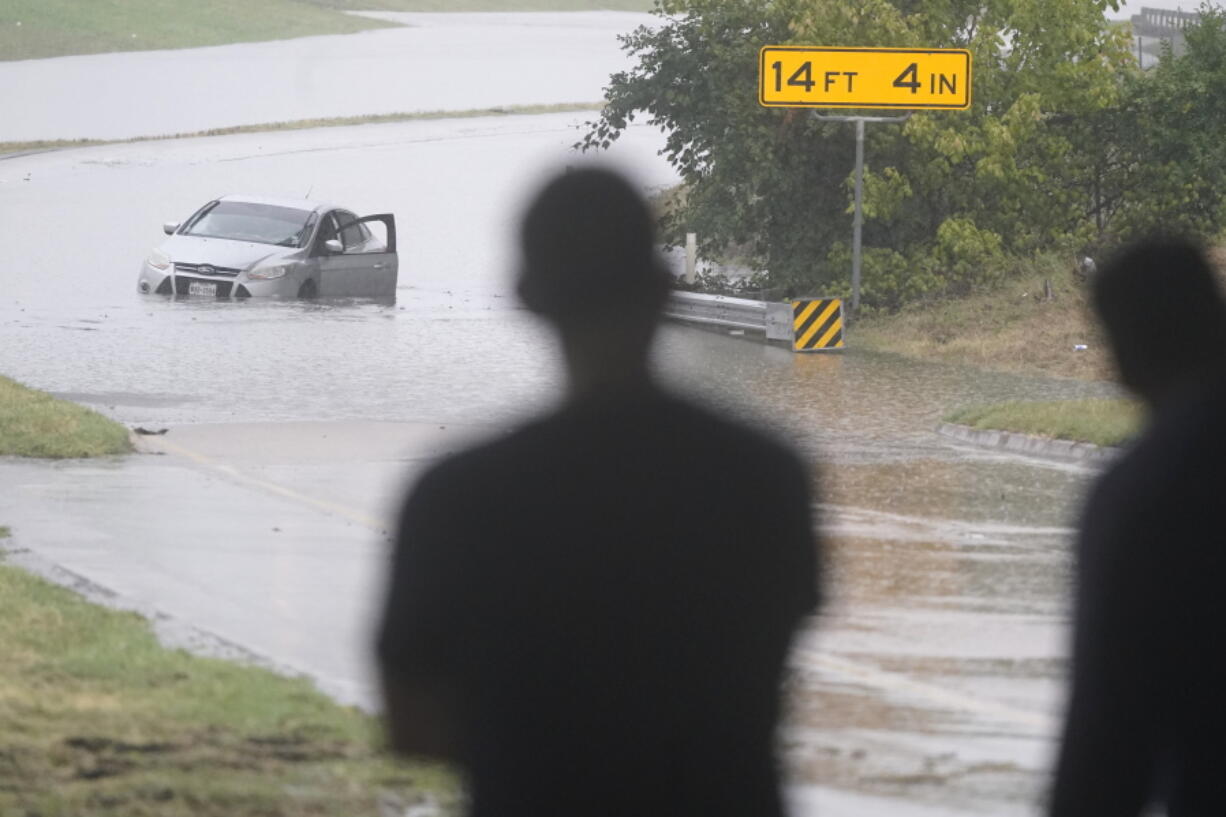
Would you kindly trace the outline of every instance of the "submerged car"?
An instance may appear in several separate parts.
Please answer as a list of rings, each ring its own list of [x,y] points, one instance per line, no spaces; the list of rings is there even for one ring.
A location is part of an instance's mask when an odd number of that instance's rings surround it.
[[[140,293],[221,298],[347,296],[389,298],[395,296],[398,274],[395,222],[391,213],[358,217],[352,211],[322,202],[229,195],[207,203],[183,223],[166,223],[162,228],[171,237],[153,250],[141,267],[137,286]]]

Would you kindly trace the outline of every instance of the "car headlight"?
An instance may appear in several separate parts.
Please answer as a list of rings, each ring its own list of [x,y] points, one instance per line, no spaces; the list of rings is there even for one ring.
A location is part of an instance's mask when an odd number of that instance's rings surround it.
[[[146,263],[151,267],[160,270],[164,270],[170,267],[172,262],[169,256],[161,250],[153,249],[148,257]]]
[[[285,276],[290,270],[290,265],[276,265],[252,270],[248,272],[247,277],[252,280],[269,280],[279,278]]]

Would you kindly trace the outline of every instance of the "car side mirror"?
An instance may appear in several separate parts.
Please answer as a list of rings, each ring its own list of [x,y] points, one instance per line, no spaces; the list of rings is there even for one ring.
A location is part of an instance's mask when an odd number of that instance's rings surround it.
[[[344,250],[343,246],[340,240],[336,239],[331,239],[324,242],[324,249],[331,254],[343,254]]]
[[[163,230],[165,234],[171,235],[175,233],[179,226],[179,222],[165,222],[163,225]]]

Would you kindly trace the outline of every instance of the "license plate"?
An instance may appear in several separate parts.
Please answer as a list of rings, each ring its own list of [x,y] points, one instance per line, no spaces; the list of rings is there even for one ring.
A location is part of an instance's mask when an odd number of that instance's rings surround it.
[[[217,284],[209,282],[189,282],[188,287],[188,294],[192,296],[211,296],[215,297],[217,292]]]

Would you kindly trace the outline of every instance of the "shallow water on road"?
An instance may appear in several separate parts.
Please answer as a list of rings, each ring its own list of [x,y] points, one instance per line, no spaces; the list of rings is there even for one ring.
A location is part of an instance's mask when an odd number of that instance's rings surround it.
[[[415,123],[224,139],[129,145],[26,157],[0,162],[0,214],[19,241],[0,249],[0,313],[6,329],[0,364],[9,375],[46,389],[82,396],[127,421],[149,423],[311,418],[421,418],[490,421],[506,417],[508,405],[538,401],[552,378],[544,337],[508,297],[513,259],[511,241],[518,204],[543,167],[580,160],[569,152],[581,115]],[[161,222],[182,219],[205,201],[229,191],[298,196],[313,188],[313,196],[369,212],[395,212],[400,242],[400,293],[395,305],[357,302],[175,302],[134,292],[140,260],[162,239]],[[615,154],[649,185],[661,186],[674,177],[655,155],[656,134],[637,128]]]

